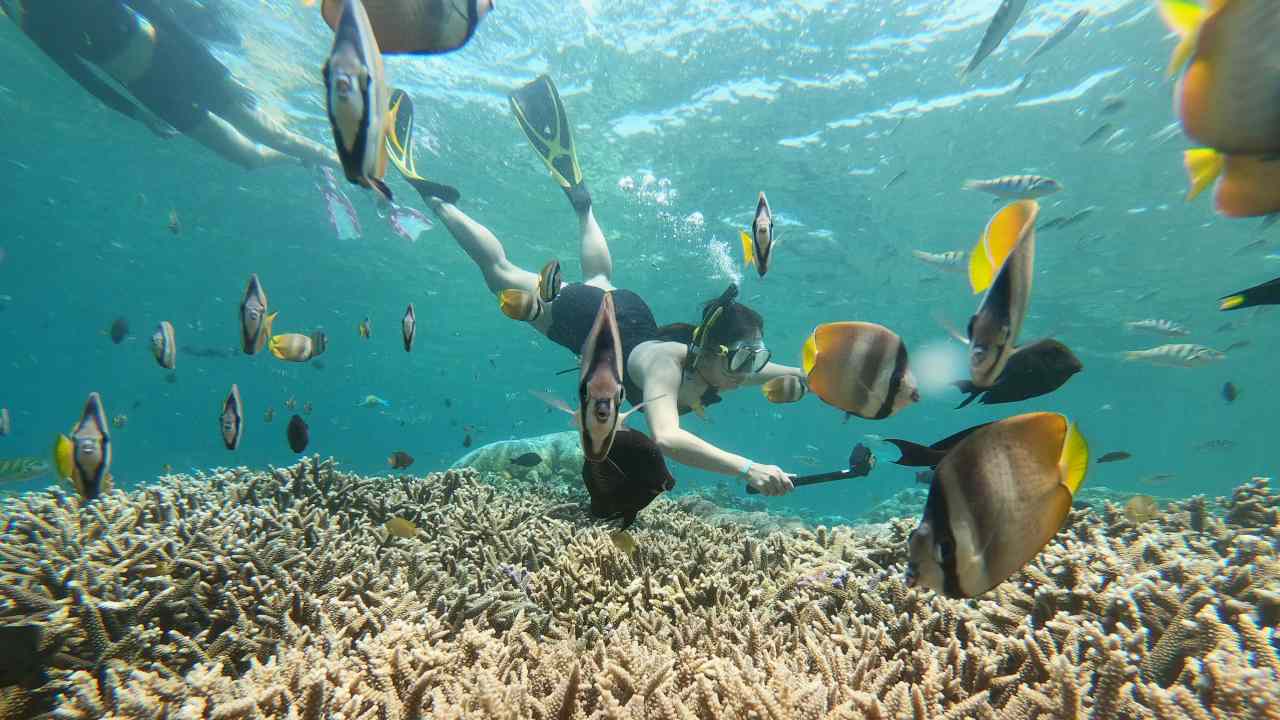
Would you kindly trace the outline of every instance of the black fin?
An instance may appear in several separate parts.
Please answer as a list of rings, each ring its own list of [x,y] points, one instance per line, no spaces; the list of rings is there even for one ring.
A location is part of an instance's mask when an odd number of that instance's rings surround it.
[[[958,432],[939,441],[930,446],[931,449],[944,453],[948,452],[957,445],[969,435],[978,430],[992,423],[988,422],[977,425]]]
[[[424,201],[435,198],[450,204],[457,204],[461,197],[460,191],[451,186],[420,179],[405,178],[418,192]]]
[[[886,439],[885,441],[896,446],[901,453],[901,457],[893,462],[902,466],[917,467],[935,467],[945,456],[945,451],[924,446],[904,440],[894,439]]]
[[[977,388],[971,381],[965,380],[962,380],[951,383],[963,393],[969,394],[955,409],[964,408],[983,393],[986,389]]]
[[[374,191],[380,194],[388,201],[392,201],[394,200],[392,192],[383,180],[375,178],[368,178],[370,185]]]

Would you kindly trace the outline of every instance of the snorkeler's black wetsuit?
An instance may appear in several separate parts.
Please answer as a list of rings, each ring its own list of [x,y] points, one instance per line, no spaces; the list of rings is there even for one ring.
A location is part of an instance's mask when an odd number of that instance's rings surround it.
[[[571,283],[563,286],[553,303],[552,323],[547,332],[549,339],[579,355],[593,325],[605,292],[597,287],[580,283]],[[622,348],[622,363],[624,370],[625,399],[636,405],[643,401],[643,390],[635,384],[625,370],[631,352],[641,343],[658,339],[658,326],[647,303],[634,291],[617,289],[612,292]],[[708,388],[702,399],[704,406],[719,402],[720,398],[714,388]],[[679,406],[680,415],[690,412],[691,408]]]
[[[231,78],[229,70],[216,59],[202,42],[149,0],[18,0],[22,30],[75,79],[106,104],[133,117],[132,113],[107,99],[116,90],[101,79],[103,73],[84,64],[102,65],[125,51],[139,29],[139,17],[155,29],[154,50],[146,71],[126,87],[129,93],[147,109],[182,133],[188,132],[206,119],[206,111],[225,116],[236,105],[251,107],[254,101],[249,92]]]

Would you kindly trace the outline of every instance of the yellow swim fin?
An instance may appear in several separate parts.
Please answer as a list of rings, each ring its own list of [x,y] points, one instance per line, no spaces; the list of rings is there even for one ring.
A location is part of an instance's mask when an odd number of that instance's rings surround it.
[[[1180,39],[1171,56],[1170,64],[1166,72],[1166,78],[1171,78],[1186,64],[1195,51],[1199,41],[1199,31],[1206,15],[1206,9],[1190,0],[1161,0],[1158,4],[1160,15],[1169,29],[1179,35]]]
[[[1089,450],[1087,442],[1078,429],[1076,423],[1072,422],[1068,425],[1061,455],[1058,464],[1061,481],[1070,493],[1074,496],[1084,481],[1089,462]]]
[[[424,179],[417,172],[412,150],[412,134],[414,114],[413,100],[403,90],[394,89],[390,101],[388,129],[384,147],[391,162],[406,179]]]
[[[746,231],[740,231],[741,242],[743,246],[744,260],[744,267],[755,264],[752,240],[750,234]]]
[[[1194,199],[1215,181],[1222,173],[1224,166],[1224,156],[1211,148],[1195,148],[1184,151],[1184,167],[1187,173],[1190,187],[1186,196],[1185,200],[1189,202]]]

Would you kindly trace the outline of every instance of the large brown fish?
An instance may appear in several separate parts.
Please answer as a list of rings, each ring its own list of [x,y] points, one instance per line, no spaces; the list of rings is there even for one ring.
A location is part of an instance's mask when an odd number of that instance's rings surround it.
[[[584,483],[591,497],[590,513],[593,517],[604,520],[621,519],[623,530],[634,522],[638,512],[649,505],[658,495],[673,488],[675,482],[656,443],[642,432],[624,427],[616,432],[607,456],[603,462],[596,463],[584,460],[582,472]]]
[[[972,431],[944,455],[936,467],[921,522],[909,537],[908,584],[927,587],[951,597],[975,597],[988,591],[1028,564],[1059,530],[1069,513],[1073,496],[1083,482],[1088,466],[1088,446],[1074,425],[1057,413],[1033,413],[1000,420]]]
[[[909,367],[907,348],[900,337],[884,326],[861,322],[836,322],[818,326],[804,344],[802,366],[807,376],[807,386],[825,402],[850,414],[869,419],[884,419],[920,400],[916,380]]]
[[[459,49],[472,38],[480,21],[493,7],[493,0],[363,0],[370,22],[381,51],[387,54],[433,54],[444,53]],[[338,28],[345,0],[323,0],[322,15],[331,28]]]
[[[309,426],[298,414],[292,416],[287,428],[287,440],[292,451],[296,453],[300,453],[304,452],[309,443]]]
[[[584,343],[581,353],[578,393],[579,405],[577,415],[584,455],[589,462],[603,462],[608,455],[616,432],[630,414],[636,412],[644,403],[638,404],[625,413],[620,412],[624,393],[623,382],[623,353],[612,293],[605,292],[593,325]]]
[[[1010,356],[1004,369],[993,386],[988,388],[979,387],[970,381],[961,380],[954,383],[962,392],[970,394],[958,407],[963,407],[981,396],[980,404],[996,404],[1020,401],[1048,394],[1058,389],[1083,368],[1081,361],[1066,345],[1054,339],[1047,338],[1017,348]]]
[[[974,292],[987,291],[968,326],[971,380],[976,387],[991,387],[997,381],[1014,350],[1029,303],[1034,270],[1035,240],[1035,222],[1040,206],[1033,200],[1022,200],[1006,206],[991,219],[976,247],[970,255],[970,281]]]

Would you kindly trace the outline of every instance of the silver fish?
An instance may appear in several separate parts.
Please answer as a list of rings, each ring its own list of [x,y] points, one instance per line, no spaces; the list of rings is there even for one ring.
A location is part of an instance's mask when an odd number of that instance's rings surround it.
[[[392,193],[383,181],[388,159],[385,140],[389,127],[390,94],[386,82],[381,54],[362,0],[346,0],[335,29],[335,37],[331,52],[323,68],[328,114],[338,154],[348,181],[372,189],[388,200],[392,200]]]
[[[1095,130],[1080,143],[1081,147],[1086,146],[1092,143],[1106,135],[1112,131],[1113,127],[1110,123],[1104,123]]]
[[[882,188],[882,190],[886,190],[896,184],[903,179],[906,175],[908,171],[907,170],[903,170],[899,172],[885,184]]]
[[[966,251],[956,250],[939,253],[933,253],[913,249],[911,252],[914,257],[928,264],[948,272],[965,272],[965,261],[967,257]]]
[[[416,314],[414,305],[410,302],[402,319],[402,337],[405,350],[407,352],[411,351],[414,340],[416,336]]]
[[[246,354],[253,355],[264,348],[270,336],[274,314],[268,315],[268,299],[256,273],[251,275],[244,296],[240,305],[240,317],[242,350]]]
[[[1027,57],[1026,62],[1033,60],[1059,44],[1075,31],[1081,23],[1085,20],[1089,13],[1088,9],[1082,9],[1072,15],[1056,30],[1042,41],[1040,45]]]
[[[966,180],[962,187],[966,190],[972,190],[990,193],[998,198],[1011,199],[1033,199],[1056,193],[1062,189],[1061,184],[1051,178],[1034,175],[1010,175],[987,180]]]
[[[1089,206],[1077,211],[1071,215],[1063,219],[1059,226],[1064,229],[1070,226],[1078,223],[1089,217],[1094,211],[1098,209],[1096,206]]]
[[[236,450],[240,443],[243,432],[243,407],[237,385],[233,384],[224,402],[220,418],[220,425],[222,438],[227,449]]]
[[[1220,351],[1204,346],[1196,344],[1168,344],[1148,349],[1136,351],[1129,351],[1124,353],[1124,361],[1144,361],[1157,365],[1173,367],[1184,367],[1188,368],[1204,366],[1225,359],[1226,355]]]
[[[1184,326],[1168,320],[1162,319],[1146,319],[1144,320],[1127,322],[1126,325],[1130,330],[1139,330],[1172,337],[1190,335],[1190,330]]]
[[[1033,200],[1019,201],[1028,204],[1026,219],[1013,248],[1000,267],[974,315],[970,318],[967,334],[970,346],[970,366],[971,380],[976,387],[985,388],[992,387],[1003,371],[1010,355],[1014,352],[1020,331],[1029,303],[1034,274],[1035,236],[1035,221],[1040,207]]]
[[[996,49],[1010,31],[1026,7],[1026,0],[1002,0],[986,30],[978,48],[970,62],[960,75],[964,76],[972,71]]]
[[[176,362],[176,345],[173,326],[169,321],[162,321],[153,334],[151,341],[153,354],[157,362],[161,367],[171,370],[175,368]]]

